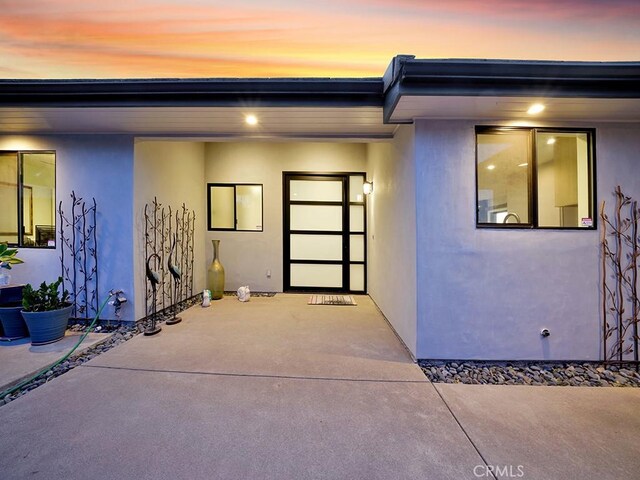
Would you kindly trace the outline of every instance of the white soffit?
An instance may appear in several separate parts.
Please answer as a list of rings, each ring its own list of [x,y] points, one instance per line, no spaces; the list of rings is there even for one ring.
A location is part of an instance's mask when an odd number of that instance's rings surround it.
[[[239,107],[137,107],[37,108],[3,107],[0,111],[0,133],[23,134],[131,134],[143,136],[206,136],[228,138],[277,136],[282,137],[332,137],[391,138],[397,125],[384,125],[381,107],[263,107],[259,108]],[[259,121],[255,127],[247,125],[244,117],[249,114],[255,115]]]
[[[564,98],[518,97],[451,96],[410,96],[402,95],[390,119],[393,122],[405,122],[418,118],[441,119],[506,120],[565,121],[640,122],[640,99]],[[533,103],[543,103],[546,109],[538,115],[529,115],[525,112]]]

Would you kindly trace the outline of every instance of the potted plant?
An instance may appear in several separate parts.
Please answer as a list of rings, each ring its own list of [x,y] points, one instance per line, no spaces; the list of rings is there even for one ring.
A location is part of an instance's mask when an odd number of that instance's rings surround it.
[[[59,290],[63,278],[59,276],[58,280],[48,285],[44,281],[36,291],[29,283],[23,289],[22,307],[23,305],[22,315],[27,325],[31,338],[32,345],[42,345],[56,342],[64,337],[73,306],[68,300],[69,292],[65,290],[60,294]]]
[[[21,300],[22,296],[22,285],[9,286],[10,277],[6,271],[11,270],[12,265],[24,263],[21,259],[17,258],[18,249],[9,249],[7,242],[0,242],[0,322],[2,326],[2,338],[5,340],[15,340],[28,336],[28,330],[20,312],[22,308]]]
[[[11,266],[15,264],[19,264],[24,263],[22,260],[16,257],[18,250],[9,248],[7,242],[0,242],[0,286],[8,285],[10,281],[10,277],[6,270],[11,270]]]

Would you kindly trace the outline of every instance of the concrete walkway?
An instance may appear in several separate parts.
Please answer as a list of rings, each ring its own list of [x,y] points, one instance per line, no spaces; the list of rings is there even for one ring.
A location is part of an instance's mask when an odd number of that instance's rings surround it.
[[[4,391],[41,370],[53,364],[61,357],[72,349],[82,336],[82,332],[72,332],[68,330],[64,338],[52,344],[36,346],[32,346],[30,337],[12,341],[0,341],[0,391]],[[75,355],[110,338],[112,334],[96,333],[89,333],[82,343],[74,353]]]
[[[368,297],[357,297],[358,306],[306,306],[306,295],[278,295],[273,298],[254,298],[246,305],[229,296],[205,309],[195,307],[183,313],[183,323],[164,327],[158,337],[139,336],[0,408],[0,477],[4,479],[40,478],[45,479],[439,479],[491,478],[487,465],[510,466],[514,478],[536,479],[633,478],[640,469],[637,447],[640,389],[595,389],[548,387],[482,387],[458,385],[433,385],[422,375]]]

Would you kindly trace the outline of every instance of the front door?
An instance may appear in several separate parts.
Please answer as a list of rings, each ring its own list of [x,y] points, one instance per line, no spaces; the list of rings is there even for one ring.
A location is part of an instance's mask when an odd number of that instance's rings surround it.
[[[284,291],[366,292],[366,203],[362,188],[365,177],[363,173],[327,174],[284,173]]]

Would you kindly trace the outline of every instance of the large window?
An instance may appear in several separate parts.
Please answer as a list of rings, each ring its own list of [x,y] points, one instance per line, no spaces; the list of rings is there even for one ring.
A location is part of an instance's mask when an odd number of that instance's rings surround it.
[[[262,185],[258,184],[208,184],[208,230],[263,231]]]
[[[593,130],[476,127],[477,177],[477,226],[484,226],[552,228],[595,228],[593,176]]]
[[[0,207],[2,211],[0,218],[0,240],[19,247],[55,247],[55,152],[38,152],[2,151],[0,155]]]

